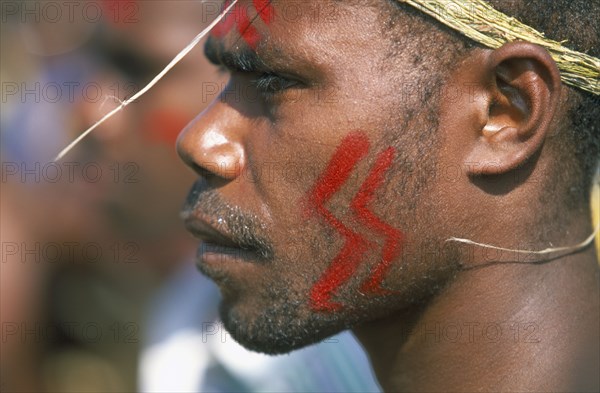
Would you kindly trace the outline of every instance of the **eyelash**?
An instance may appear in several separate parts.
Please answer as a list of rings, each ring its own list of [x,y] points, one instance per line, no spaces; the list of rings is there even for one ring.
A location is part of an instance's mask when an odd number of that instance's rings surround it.
[[[258,76],[250,81],[251,85],[262,93],[267,95],[271,95],[279,93],[289,88],[296,86],[298,83],[294,81],[280,76],[275,74],[266,73]]]
[[[271,73],[258,74],[258,77],[250,79],[250,85],[257,90],[268,100],[272,99],[275,95],[295,86],[299,86],[299,82],[285,78],[279,75]],[[230,76],[233,72],[223,65],[218,65],[219,74],[224,75],[229,74]],[[243,71],[236,71],[243,74],[249,74]]]
[[[250,80],[250,85],[268,98],[273,96],[278,93],[280,93],[287,89],[298,85],[299,82],[288,79],[273,73],[264,73],[257,75],[259,76]],[[221,64],[218,68],[220,75],[231,74],[231,71]]]

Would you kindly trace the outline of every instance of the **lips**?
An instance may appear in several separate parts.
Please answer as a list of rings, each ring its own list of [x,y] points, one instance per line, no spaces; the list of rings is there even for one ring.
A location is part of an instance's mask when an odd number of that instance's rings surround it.
[[[225,230],[221,228],[218,229],[210,223],[214,222],[218,222],[218,220],[204,217],[196,213],[183,213],[186,229],[195,237],[207,243],[227,248],[240,249],[242,248],[233,240],[231,236],[227,234]]]
[[[247,247],[242,246],[233,236],[229,234],[224,226],[219,224],[219,219],[217,219],[202,215],[200,212],[182,212],[186,228],[192,235],[202,241],[197,251],[198,265],[201,271],[210,276],[214,276],[214,268],[222,269],[226,266],[238,265],[244,262],[255,263],[260,262],[257,253]],[[213,269],[207,268],[207,266],[213,266]]]
[[[259,217],[247,211],[243,211],[241,207],[233,205],[219,195],[217,191],[209,186],[204,178],[202,178],[195,183],[186,200],[181,216],[189,232],[202,241],[198,251],[198,262],[200,266],[212,265],[217,269],[217,260],[224,262],[251,262],[263,264],[271,262],[274,257],[274,249],[271,241],[266,233],[266,228]]]

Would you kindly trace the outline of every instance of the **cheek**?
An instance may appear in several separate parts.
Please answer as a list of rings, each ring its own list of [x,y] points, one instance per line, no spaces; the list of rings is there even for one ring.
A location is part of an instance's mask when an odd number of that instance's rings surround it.
[[[287,261],[282,272],[283,276],[298,275],[304,285],[310,282],[309,297],[310,308],[318,312],[336,312],[347,306],[338,300],[342,292],[357,291],[361,294],[373,297],[392,294],[382,284],[394,262],[400,255],[405,236],[403,232],[372,211],[372,206],[387,179],[396,155],[395,148],[389,147],[379,150],[373,149],[365,132],[355,131],[347,134],[322,168],[321,173],[308,179],[298,179],[304,189],[296,197],[288,196],[293,202],[288,206],[287,211],[273,214],[277,219],[287,217],[287,222],[279,221],[282,230],[277,232],[282,236],[276,241],[280,246],[281,259]],[[359,168],[367,170],[365,175]]]
[[[306,212],[317,216],[344,239],[344,245],[332,260],[325,271],[311,289],[310,294],[311,307],[317,311],[337,311],[344,307],[342,303],[331,301],[335,293],[355,275],[361,264],[365,262],[365,254],[376,246],[363,233],[345,224],[328,210],[325,205],[340,189],[348,180],[357,166],[369,153],[370,144],[365,132],[351,132],[343,140],[333,155],[327,167],[307,195]],[[384,295],[390,292],[380,286],[392,263],[399,256],[404,236],[401,231],[388,224],[370,210],[370,206],[377,192],[385,180],[385,176],[392,164],[395,156],[395,149],[390,147],[377,154],[375,162],[357,192],[348,203],[349,209],[357,221],[369,231],[384,239],[380,260],[360,286],[361,294]]]

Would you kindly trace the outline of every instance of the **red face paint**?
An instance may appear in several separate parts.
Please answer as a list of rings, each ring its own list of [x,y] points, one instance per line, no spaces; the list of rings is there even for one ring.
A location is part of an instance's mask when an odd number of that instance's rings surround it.
[[[101,0],[100,5],[103,11],[102,15],[107,22],[118,28],[124,28],[128,24],[137,22],[136,16],[139,12],[139,7],[138,0]]]
[[[237,5],[213,28],[210,35],[220,38],[224,37],[233,27],[238,19],[237,12]],[[228,8],[231,3],[231,0],[226,0],[223,9]]]
[[[271,3],[271,0],[253,0],[254,6],[263,22],[268,25],[273,21],[275,14],[275,10]]]
[[[350,133],[343,141],[335,152],[326,169],[315,185],[309,196],[309,203],[324,220],[344,237],[345,243],[342,249],[333,260],[328,268],[310,291],[311,308],[321,311],[334,311],[341,308],[341,304],[331,302],[331,298],[335,290],[348,280],[356,270],[364,252],[368,249],[367,242],[362,236],[348,228],[324,207],[325,203],[336,193],[347,180],[358,162],[368,154],[369,144],[368,139],[361,133]]]
[[[391,147],[380,153],[375,164],[366,180],[362,184],[360,189],[351,202],[351,207],[357,216],[365,225],[386,238],[382,252],[382,258],[380,263],[376,266],[369,279],[364,282],[361,287],[362,292],[382,295],[392,292],[382,288],[381,284],[385,275],[389,269],[393,260],[400,254],[403,237],[403,233],[397,229],[384,222],[372,212],[369,210],[368,205],[374,198],[374,193],[383,183],[385,174],[389,169],[393,162],[395,155],[395,149]]]
[[[311,307],[318,311],[336,311],[344,306],[331,301],[332,296],[339,287],[349,280],[356,271],[364,254],[368,250],[371,243],[358,233],[347,227],[330,212],[324,206],[348,179],[359,161],[367,155],[370,145],[366,136],[360,132],[354,132],[346,136],[335,152],[327,167],[308,195],[309,207],[344,237],[345,241],[343,248],[332,261],[330,265],[312,288],[310,294]],[[385,174],[391,165],[395,156],[395,148],[389,148],[379,155],[375,164],[350,204],[352,210],[363,224],[386,238],[382,254],[382,259],[373,272],[370,278],[363,283],[361,290],[375,294],[384,294],[388,292],[381,288],[381,283],[394,258],[399,255],[403,236],[401,232],[382,221],[368,209],[368,204],[373,200],[375,191],[383,184]]]
[[[190,116],[184,112],[179,112],[173,109],[152,110],[143,118],[141,129],[143,135],[149,142],[156,143],[163,143],[169,146],[173,146],[180,132],[190,121]]]
[[[238,3],[233,9],[212,31],[212,35],[219,38],[226,36],[235,25],[241,37],[252,49],[256,49],[261,37],[259,32],[253,25],[254,19],[251,20],[248,14],[248,7],[243,6]],[[273,21],[275,14],[275,10],[271,3],[271,0],[253,0],[253,5],[258,15],[263,22],[268,25]],[[227,0],[223,6],[226,8],[231,4],[231,0]]]

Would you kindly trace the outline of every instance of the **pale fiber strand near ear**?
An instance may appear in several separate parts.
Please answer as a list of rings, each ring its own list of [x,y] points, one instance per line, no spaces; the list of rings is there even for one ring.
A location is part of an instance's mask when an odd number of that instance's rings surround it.
[[[200,33],[180,52],[174,58],[157,76],[140,91],[130,98],[124,101],[117,107],[111,111],[86,130],[59,153],[54,160],[55,162],[60,160],[82,140],[95,129],[113,116],[132,102],[138,99],[142,96],[164,77],[167,73],[197,45],[225,16],[235,5],[239,0],[233,0],[229,6],[223,10],[219,16],[206,28]]]
[[[518,40],[527,41],[544,47],[550,54],[555,61],[561,73],[561,77],[564,83],[600,96],[600,59],[563,47],[562,43],[546,38],[544,34],[497,10],[483,0],[442,0],[438,1],[426,0],[395,0],[401,3],[405,3],[427,14],[452,29],[457,31],[478,43],[494,49],[498,48],[506,43]]]
[[[585,240],[580,243],[573,246],[558,247],[552,248],[547,248],[543,250],[525,250],[504,248],[482,243],[479,243],[468,239],[452,237],[446,240],[446,242],[457,242],[476,246],[495,250],[511,252],[521,254],[526,254],[543,255],[566,251],[573,252],[583,249],[593,243],[596,236],[600,231],[600,223],[599,223],[592,234]]]

